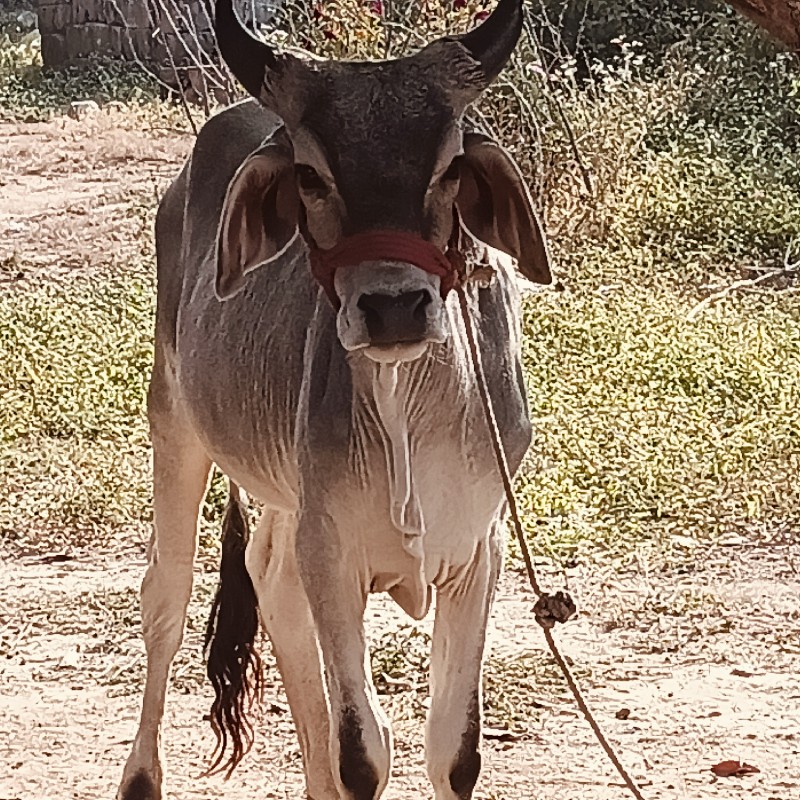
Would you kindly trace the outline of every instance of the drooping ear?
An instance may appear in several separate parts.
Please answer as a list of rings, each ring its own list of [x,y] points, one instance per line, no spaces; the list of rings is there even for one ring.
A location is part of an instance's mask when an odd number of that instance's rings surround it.
[[[260,265],[275,259],[288,247],[298,230],[299,198],[295,181],[292,148],[285,133],[279,132],[246,159],[232,179],[227,190],[218,231],[216,253],[216,294],[222,300],[230,298],[243,287],[246,273]]]
[[[523,275],[532,282],[546,285],[552,282],[549,257],[543,230],[532,204],[528,189],[515,162],[495,141],[480,133],[465,133],[464,138],[464,155],[461,163],[459,188],[456,203],[466,227],[481,241],[514,257]]]

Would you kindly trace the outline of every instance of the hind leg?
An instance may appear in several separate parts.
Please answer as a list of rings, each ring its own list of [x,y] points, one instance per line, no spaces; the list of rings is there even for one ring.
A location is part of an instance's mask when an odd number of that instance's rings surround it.
[[[205,494],[211,463],[177,404],[169,398],[167,381],[154,374],[148,399],[148,404],[153,452],[154,528],[149,547],[148,564],[141,591],[142,630],[147,656],[146,680],[139,727],[123,775],[118,794],[119,800],[159,800],[162,796],[162,763],[160,743],[160,731],[170,666],[182,640],[186,611],[191,592],[199,510]]]
[[[315,630],[307,597],[298,572],[295,551],[296,522],[293,515],[266,509],[247,549],[246,564],[258,597],[262,621],[271,639],[298,735],[305,768],[307,794],[310,800],[339,800],[332,775],[329,742],[329,715]]]

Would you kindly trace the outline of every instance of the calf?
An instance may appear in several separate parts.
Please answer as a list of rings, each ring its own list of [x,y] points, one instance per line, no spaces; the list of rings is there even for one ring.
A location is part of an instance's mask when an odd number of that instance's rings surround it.
[[[529,444],[530,430],[520,359],[520,325],[515,266],[532,282],[550,282],[547,250],[526,188],[514,162],[492,139],[469,130],[463,112],[504,68],[523,26],[521,0],[503,0],[478,29],[436,41],[409,58],[377,62],[308,62],[275,51],[246,33],[228,0],[218,0],[216,32],[224,59],[254,99],[233,106],[206,122],[190,159],[161,202],[156,223],[158,282],[155,358],[148,400],[154,457],[154,528],[141,598],[147,673],[140,726],[118,790],[120,800],[158,800],[164,792],[159,737],[170,665],[180,643],[191,589],[198,517],[212,462],[231,478],[232,494],[223,526],[221,579],[208,630],[208,672],[217,694],[210,718],[220,740],[214,766],[233,768],[253,742],[247,703],[258,687],[259,663],[254,645],[259,616],[273,644],[298,734],[309,798],[368,800],[381,796],[390,775],[391,734],[371,680],[363,621],[368,594],[387,591],[412,618],[423,618],[436,594],[426,761],[436,800],[470,799],[480,768],[481,669],[487,620],[501,563],[504,496],[454,289],[479,263],[495,275],[488,285],[468,281],[464,287],[501,436],[511,468],[516,471]],[[264,504],[258,528],[249,537],[238,487]]]

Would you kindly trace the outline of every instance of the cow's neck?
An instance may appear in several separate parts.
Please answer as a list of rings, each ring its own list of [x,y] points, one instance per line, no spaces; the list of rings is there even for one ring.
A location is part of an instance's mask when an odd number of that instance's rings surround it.
[[[358,452],[379,442],[385,459],[390,497],[390,511],[393,524],[404,537],[404,545],[410,553],[416,554],[426,530],[425,512],[417,490],[416,477],[420,470],[420,459],[430,458],[441,441],[446,440],[458,450],[466,441],[466,420],[470,403],[469,374],[465,364],[456,355],[457,351],[452,342],[444,346],[435,346],[419,360],[409,363],[380,364],[361,359],[357,364],[352,362],[354,399],[352,424],[353,450]],[[361,478],[368,482],[370,476],[364,473]]]

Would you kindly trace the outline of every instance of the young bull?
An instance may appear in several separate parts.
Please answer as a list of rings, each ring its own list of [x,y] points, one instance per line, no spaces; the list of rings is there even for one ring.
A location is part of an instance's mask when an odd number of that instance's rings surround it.
[[[463,111],[501,71],[521,34],[521,0],[503,0],[481,26],[466,35],[438,40],[410,58],[372,63],[308,62],[276,53],[242,29],[228,0],[219,0],[215,15],[222,56],[255,99],[233,106],[206,123],[189,161],[164,198],[157,216],[158,293],[155,360],[148,400],[154,455],[154,529],[142,592],[142,619],[148,661],[141,723],[120,784],[119,800],[155,800],[163,794],[159,733],[170,665],[180,643],[191,588],[198,516],[213,461],[231,478],[233,488],[224,526],[220,587],[209,624],[208,671],[217,695],[211,718],[220,742],[216,766],[234,767],[253,741],[245,712],[259,673],[254,644],[259,614],[273,644],[303,753],[308,798],[368,800],[381,796],[390,775],[391,735],[371,681],[363,623],[367,594],[387,591],[414,619],[424,617],[436,590],[426,762],[437,800],[470,799],[480,768],[481,665],[489,610],[501,565],[503,493],[453,286],[463,278],[456,265],[488,259],[495,276],[488,286],[469,281],[465,288],[499,428],[511,468],[516,471],[529,444],[530,429],[519,357],[520,325],[513,258],[528,280],[550,282],[546,245],[518,169],[506,153],[487,137],[464,131]],[[264,503],[264,514],[249,543],[237,486]]]

